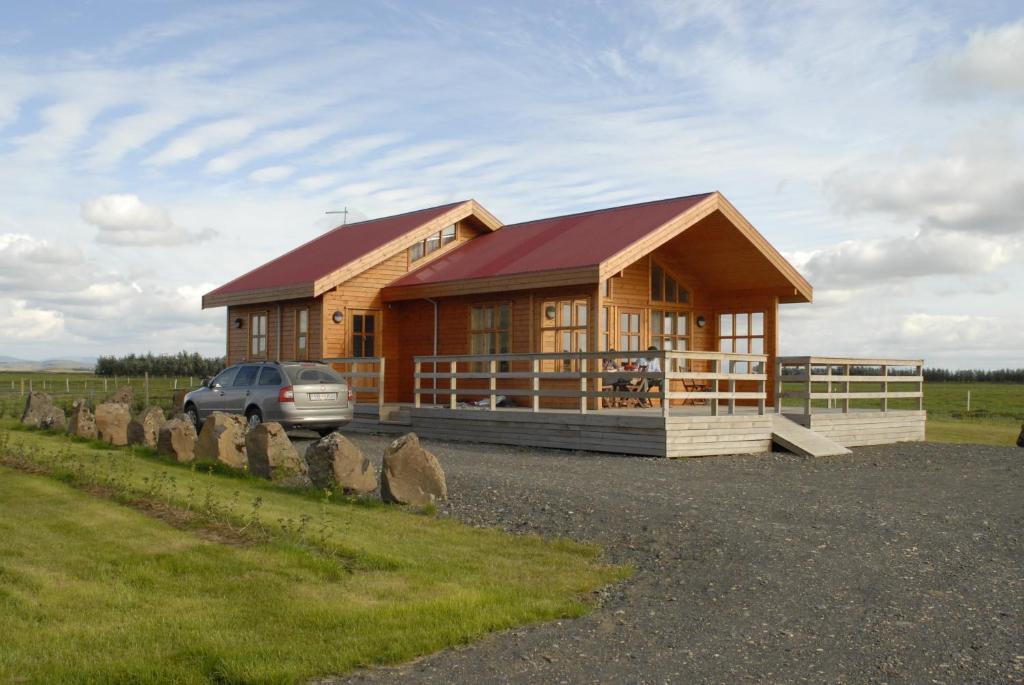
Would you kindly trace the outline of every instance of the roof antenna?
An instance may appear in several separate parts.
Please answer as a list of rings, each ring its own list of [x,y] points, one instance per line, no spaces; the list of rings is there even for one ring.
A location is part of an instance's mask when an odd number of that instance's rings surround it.
[[[343,225],[347,225],[347,218],[349,211],[346,204],[342,210],[328,210],[323,213],[328,214],[343,214]]]

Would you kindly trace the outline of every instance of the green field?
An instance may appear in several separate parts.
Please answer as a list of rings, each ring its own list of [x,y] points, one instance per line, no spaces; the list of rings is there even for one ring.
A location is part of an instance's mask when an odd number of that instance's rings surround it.
[[[1024,419],[1024,384],[994,383],[925,383],[924,407],[928,412],[928,439],[942,442],[977,442],[987,444],[1014,444]],[[103,379],[92,374],[0,372],[0,417],[19,417],[25,403],[21,388],[27,388],[30,380],[35,389],[49,392],[58,404],[68,410],[75,398],[86,397],[94,401],[101,400],[115,389],[115,379]],[[149,378],[149,401],[171,411],[171,399],[175,388],[189,388],[189,378]],[[117,385],[130,384],[135,393],[137,411],[145,406],[146,382],[143,377],[117,378]],[[916,408],[915,400],[894,400],[889,403],[891,409]],[[853,400],[850,405],[856,408],[878,407],[878,402],[871,400]],[[889,389],[894,391],[916,389],[916,385],[892,382]],[[880,390],[879,385],[865,384],[851,389],[866,392]],[[971,411],[967,411],[966,394],[971,391]],[[825,391],[825,384],[815,384],[814,391]],[[799,400],[786,400],[787,406],[798,406]],[[801,386],[787,384],[787,389],[799,390]],[[825,401],[816,401],[815,406],[825,407]],[[201,379],[191,378],[194,387]]]
[[[391,506],[316,493],[288,492],[258,480],[163,462],[144,449],[104,448],[61,435],[18,429],[10,419],[0,423],[0,620],[0,682],[270,683],[302,681],[376,664],[400,662],[516,625],[587,613],[595,589],[628,575],[628,569],[601,564],[597,547],[475,528]]]

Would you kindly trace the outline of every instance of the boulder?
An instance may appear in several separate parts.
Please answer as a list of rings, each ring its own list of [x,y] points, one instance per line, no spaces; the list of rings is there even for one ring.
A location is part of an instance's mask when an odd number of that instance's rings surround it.
[[[1024,424],[1022,424],[1021,431],[1018,437],[1017,442],[1018,447],[1024,448]]]
[[[423,506],[438,500],[447,499],[447,489],[444,473],[435,456],[422,448],[415,433],[409,433],[392,442],[386,449],[383,459],[381,486],[381,497],[386,502]]]
[[[134,392],[130,386],[123,386],[118,388],[106,399],[106,403],[113,403],[122,404],[131,407],[134,402]]]
[[[184,399],[187,394],[193,390],[188,389],[178,389],[173,391],[172,398],[172,411],[176,413],[183,411],[184,405]]]
[[[151,406],[143,410],[129,423],[127,436],[129,444],[141,444],[154,449],[157,445],[158,434],[161,427],[165,422],[165,416],[161,407]]]
[[[245,436],[245,445],[250,471],[255,475],[281,483],[296,486],[308,486],[310,483],[307,464],[299,455],[282,426],[274,421],[260,424],[248,430]]]
[[[28,395],[21,420],[23,425],[47,429],[65,430],[67,426],[66,416],[62,409],[54,405],[50,396],[44,393],[32,391]]]
[[[246,420],[242,416],[217,412],[213,412],[205,422],[198,437],[195,453],[196,458],[201,460],[218,461],[237,469],[242,469],[248,465],[245,446]]]
[[[106,402],[96,406],[95,417],[98,438],[113,445],[123,446],[128,444],[128,426],[131,421],[131,415],[129,407],[125,404],[113,402]]]
[[[98,436],[95,417],[87,400],[81,398],[74,401],[72,407],[70,419],[67,430],[69,434],[76,435],[85,438],[94,439]]]
[[[157,446],[158,453],[175,458],[179,462],[189,462],[194,461],[197,438],[195,428],[191,421],[185,419],[173,418],[162,425],[158,431]]]
[[[360,494],[372,493],[377,487],[377,478],[376,469],[357,447],[340,433],[332,433],[307,447],[306,455],[310,479],[317,488],[339,488],[343,491]]]

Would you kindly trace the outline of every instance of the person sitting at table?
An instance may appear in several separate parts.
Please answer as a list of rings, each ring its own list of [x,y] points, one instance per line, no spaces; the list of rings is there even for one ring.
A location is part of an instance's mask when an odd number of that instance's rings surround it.
[[[660,363],[660,358],[656,355],[652,355],[647,357],[642,358],[640,362],[640,367],[645,373],[641,385],[641,392],[651,392],[655,389],[661,390],[662,378],[648,378],[647,374],[662,373],[662,369]],[[647,348],[647,352],[657,352],[658,348],[653,345]],[[644,406],[651,406],[650,399],[644,399]]]
[[[614,354],[616,350],[612,348],[607,351],[614,356],[604,358],[603,370],[606,372],[616,372],[625,370],[617,364],[617,360]],[[614,391],[623,392],[629,390],[630,379],[621,376],[616,378],[609,384]],[[624,402],[624,398],[621,397],[611,398],[610,404],[614,406],[619,406]]]

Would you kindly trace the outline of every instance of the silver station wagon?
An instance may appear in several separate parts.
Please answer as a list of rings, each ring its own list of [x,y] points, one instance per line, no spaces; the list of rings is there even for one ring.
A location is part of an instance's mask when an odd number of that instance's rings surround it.
[[[325,435],[352,420],[354,404],[352,393],[347,382],[328,365],[316,362],[249,362],[234,365],[227,368],[201,388],[186,395],[182,409],[199,430],[206,418],[214,411],[244,415],[251,427],[265,421],[280,422],[286,429],[305,428]]]

